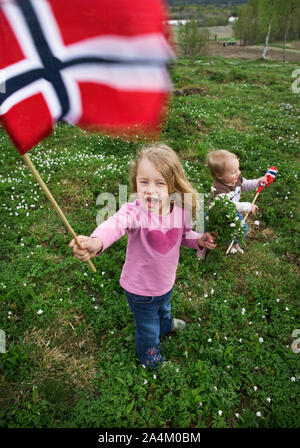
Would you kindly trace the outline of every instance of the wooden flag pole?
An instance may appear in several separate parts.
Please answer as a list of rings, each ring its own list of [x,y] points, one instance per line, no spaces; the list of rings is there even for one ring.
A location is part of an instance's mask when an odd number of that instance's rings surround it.
[[[234,242],[234,240],[232,240],[232,241],[226,252],[226,256],[230,251]],[[250,212],[249,210],[246,215],[242,221],[242,226],[243,224],[246,220]],[[251,204],[252,205],[254,204],[260,192],[258,192],[253,200]]]
[[[25,162],[33,174],[39,184],[45,193],[52,204],[64,223],[67,228],[73,237],[75,241],[79,248],[80,248],[80,243],[73,229],[66,218],[63,212],[59,206],[46,185],[40,176],[34,165],[31,160],[28,154],[23,154],[23,158]],[[92,260],[88,260],[88,263],[91,268],[93,272],[96,272],[96,269],[94,265],[91,261]]]

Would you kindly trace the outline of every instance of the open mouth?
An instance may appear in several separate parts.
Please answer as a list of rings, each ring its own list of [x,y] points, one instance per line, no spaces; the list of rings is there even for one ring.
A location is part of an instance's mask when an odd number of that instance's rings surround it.
[[[144,198],[146,203],[148,207],[149,208],[153,208],[158,206],[159,200],[157,197],[149,196],[147,196]]]

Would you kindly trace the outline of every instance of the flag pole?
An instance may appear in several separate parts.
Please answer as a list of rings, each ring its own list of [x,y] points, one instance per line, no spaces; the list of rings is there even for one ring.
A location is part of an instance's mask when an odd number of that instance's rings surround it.
[[[80,243],[73,229],[66,218],[63,212],[59,206],[46,185],[40,176],[34,165],[31,160],[28,154],[24,154],[22,157],[30,170],[43,190],[55,209],[61,218],[67,228],[73,237],[75,241],[79,248],[80,248]],[[96,269],[94,265],[91,261],[92,260],[88,260],[88,263],[93,272],[96,272]]]
[[[231,250],[233,243],[234,245],[234,238],[231,243],[226,252],[226,256],[230,251]],[[242,221],[242,225],[243,225],[247,218],[250,212],[249,210],[246,215]],[[256,195],[251,204],[252,205],[254,204],[260,192],[257,192]]]

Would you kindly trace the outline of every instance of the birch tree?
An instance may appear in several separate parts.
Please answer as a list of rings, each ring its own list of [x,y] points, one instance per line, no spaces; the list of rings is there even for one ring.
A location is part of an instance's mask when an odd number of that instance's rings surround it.
[[[266,59],[267,49],[268,49],[269,39],[271,31],[272,20],[274,7],[275,0],[271,0],[270,10],[269,19],[268,28],[265,40],[264,50],[263,51],[262,58],[263,60]]]

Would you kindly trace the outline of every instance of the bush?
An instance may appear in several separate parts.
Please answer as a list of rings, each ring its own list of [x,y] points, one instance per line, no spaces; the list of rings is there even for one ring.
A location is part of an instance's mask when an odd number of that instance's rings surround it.
[[[178,36],[178,44],[181,49],[184,56],[192,56],[192,57],[206,54],[207,50],[207,45],[209,36],[209,32],[206,30],[202,30],[199,26],[199,22],[195,20],[191,20],[186,22],[186,24],[179,27]]]

